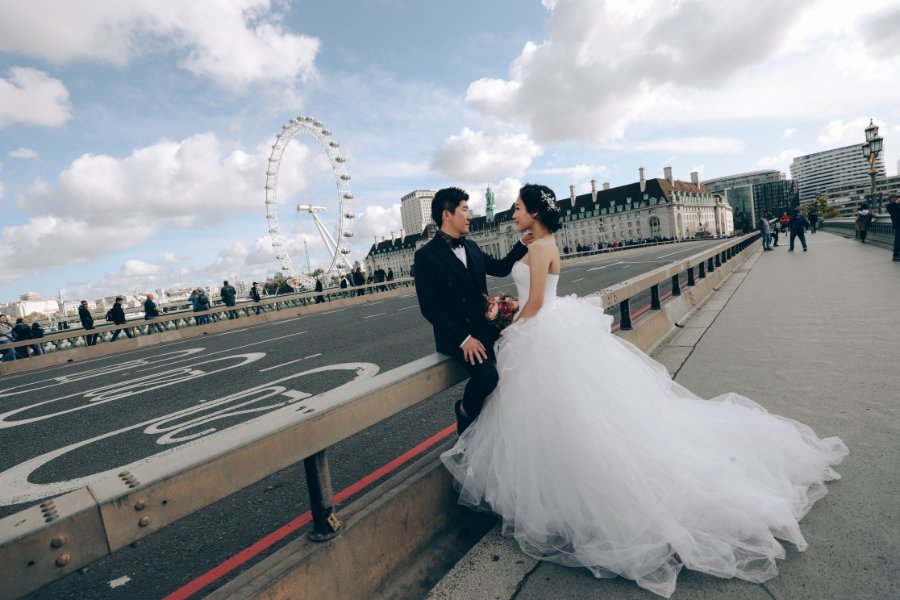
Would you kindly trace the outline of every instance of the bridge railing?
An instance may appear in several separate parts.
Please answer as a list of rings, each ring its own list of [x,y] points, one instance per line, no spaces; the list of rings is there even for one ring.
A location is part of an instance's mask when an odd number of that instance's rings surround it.
[[[369,284],[342,289],[338,288],[327,288],[321,292],[307,291],[263,298],[259,303],[247,299],[232,307],[219,305],[203,311],[183,310],[171,310],[151,319],[130,319],[125,324],[103,323],[88,330],[80,326],[47,334],[43,337],[0,344],[0,352],[10,348],[19,348],[41,344],[46,353],[73,349],[86,346],[85,337],[97,334],[97,343],[110,343],[114,331],[129,328],[134,336],[151,335],[160,332],[157,323],[164,331],[205,326],[201,320],[205,317],[211,322],[227,319],[231,313],[236,313],[238,317],[250,316],[258,311],[276,312],[314,304],[320,295],[325,302],[365,295],[375,294],[392,289],[414,285],[414,279],[408,277],[386,282]]]
[[[127,466],[97,482],[0,519],[0,581],[4,581],[4,594],[16,597],[28,593],[206,507],[296,463],[303,460],[314,526],[308,537],[319,542],[340,533],[342,524],[335,508],[326,452],[330,447],[464,380],[468,374],[457,362],[442,354],[433,354],[397,368],[366,378],[359,371],[357,380],[316,396],[309,397],[229,429],[229,436],[210,436]],[[703,281],[721,267],[724,274],[740,263],[732,259],[746,258],[759,233],[727,241],[674,264],[632,279],[597,293],[605,307],[627,307],[630,297],[656,288],[671,281],[674,290],[680,288],[678,278],[686,273],[688,285],[709,291],[714,285],[703,286]],[[267,397],[289,392],[289,376],[240,393],[244,396],[255,394]],[[630,322],[628,326],[638,328],[646,321]],[[676,292],[670,302],[678,301]]]
[[[875,240],[887,243],[893,243],[893,229],[892,222],[889,216],[876,216],[870,226],[867,232],[867,239]],[[839,218],[832,218],[821,221],[820,225],[820,229],[842,234],[851,237],[856,237],[856,218],[846,217]]]

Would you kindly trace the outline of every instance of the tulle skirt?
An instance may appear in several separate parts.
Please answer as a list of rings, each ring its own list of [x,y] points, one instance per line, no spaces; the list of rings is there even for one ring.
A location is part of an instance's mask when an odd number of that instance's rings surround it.
[[[771,414],[752,400],[730,393],[705,401],[673,381],[663,367],[630,344],[610,333],[611,318],[588,300],[566,297],[547,303],[536,317],[508,328],[498,344],[497,363],[500,380],[479,417],[441,458],[458,483],[461,504],[497,513],[504,533],[515,537],[525,554],[564,565],[586,567],[597,577],[623,576],[664,597],[672,595],[682,566],[721,577],[761,582],[777,575],[775,560],[786,555],[778,539],[789,541],[802,551],[807,545],[797,523],[826,491],[824,482],[840,478],[834,468],[849,451],[838,437],[820,439],[807,425]]]

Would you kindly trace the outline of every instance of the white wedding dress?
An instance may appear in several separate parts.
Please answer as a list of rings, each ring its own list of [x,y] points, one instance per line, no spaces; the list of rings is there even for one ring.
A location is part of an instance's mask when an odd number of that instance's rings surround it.
[[[459,484],[461,504],[495,512],[502,520],[503,533],[515,537],[525,554],[564,565],[586,567],[597,577],[623,576],[666,598],[673,593],[681,566],[725,578],[736,577],[759,583],[777,575],[775,560],[786,555],[778,539],[790,541],[802,551],[807,545],[797,523],[826,491],[824,482],[840,478],[832,468],[849,452],[839,437],[820,439],[807,425],[771,414],[748,398],[731,393],[705,401],[673,381],[663,366],[609,331],[613,319],[588,300],[556,296],[558,276],[548,275],[544,306],[535,317],[509,327],[498,344],[497,363],[500,380],[479,417],[441,458]],[[529,293],[529,267],[519,261],[511,271],[522,307]]]

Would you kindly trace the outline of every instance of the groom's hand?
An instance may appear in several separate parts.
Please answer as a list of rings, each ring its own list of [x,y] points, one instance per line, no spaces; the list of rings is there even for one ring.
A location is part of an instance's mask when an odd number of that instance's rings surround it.
[[[469,339],[463,344],[462,349],[464,356],[464,360],[470,364],[475,365],[476,359],[479,364],[487,359],[487,354],[483,345],[480,341],[473,337],[469,337]]]
[[[525,233],[521,239],[522,243],[526,245],[530,244],[534,241],[534,237],[531,231],[529,230],[525,232]]]

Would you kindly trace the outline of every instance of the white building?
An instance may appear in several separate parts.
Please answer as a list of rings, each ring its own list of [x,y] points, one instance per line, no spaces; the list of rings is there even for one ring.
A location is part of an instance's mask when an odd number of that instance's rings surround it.
[[[416,190],[402,197],[401,202],[401,211],[402,227],[405,232],[421,232],[428,224],[432,222],[430,211],[431,211],[431,202],[436,192],[429,190]]]
[[[556,200],[562,212],[562,227],[555,237],[560,251],[576,252],[576,246],[588,246],[594,249],[624,243],[632,244],[655,239],[690,239],[734,235],[733,210],[724,198],[714,195],[699,182],[697,173],[691,173],[691,182],[673,180],[671,167],[665,167],[665,178],[645,179],[643,167],[638,182],[612,188],[606,183],[600,191],[593,181],[591,193],[579,195],[574,194],[574,186],[570,186],[570,197]],[[378,266],[393,269],[396,276],[407,275],[413,264],[415,251],[434,236],[429,227],[421,233],[388,240],[375,241],[365,260],[365,270],[370,273]],[[496,214],[491,222],[482,216],[471,220],[469,237],[488,253],[498,257],[505,255],[521,236],[512,222],[512,208]]]
[[[795,157],[790,167],[793,180],[798,183],[800,203],[804,204],[811,201],[831,188],[847,185],[858,184],[865,185],[870,183],[869,164],[863,154],[863,144],[852,145],[807,155]],[[876,165],[877,170],[876,179],[884,179],[886,175],[882,152],[878,157]]]

